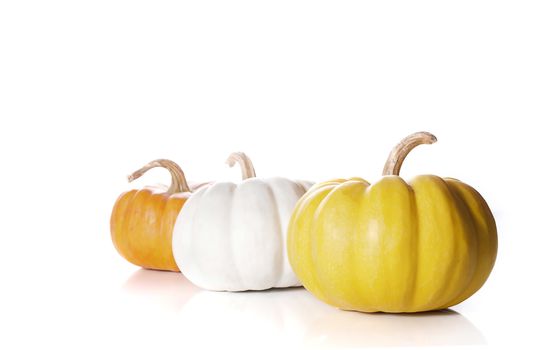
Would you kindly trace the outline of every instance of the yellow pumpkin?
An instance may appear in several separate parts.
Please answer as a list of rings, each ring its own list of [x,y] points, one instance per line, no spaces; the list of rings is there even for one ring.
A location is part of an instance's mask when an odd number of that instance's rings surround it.
[[[369,312],[418,312],[446,308],[459,303],[471,296],[485,283],[495,262],[497,250],[497,234],[495,221],[488,206],[480,194],[470,186],[452,178],[442,178],[432,175],[420,175],[406,183],[398,174],[404,158],[417,145],[435,143],[436,136],[425,132],[411,134],[394,148],[385,165],[382,179],[371,185],[361,178],[339,179],[315,185],[298,201],[290,222],[288,236],[288,256],[293,269],[304,286],[317,297],[327,303],[342,309]]]
[[[160,187],[148,186],[139,190],[135,189],[121,194],[114,205],[110,223],[112,240],[117,250],[125,259],[134,264],[149,269],[179,271],[172,252],[172,238],[173,228],[180,210],[191,194],[183,172],[177,164],[169,160],[159,159],[149,163],[128,177],[130,182],[138,178],[150,169],[157,167],[167,168],[173,178],[169,189]],[[195,187],[205,186],[200,184]]]

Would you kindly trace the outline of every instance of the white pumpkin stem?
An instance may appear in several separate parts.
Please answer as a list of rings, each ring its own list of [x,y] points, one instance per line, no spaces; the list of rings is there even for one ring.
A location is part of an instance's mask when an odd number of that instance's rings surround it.
[[[243,180],[250,178],[257,177],[252,163],[249,157],[245,153],[241,152],[234,152],[227,158],[226,163],[232,168],[235,164],[239,164],[242,172],[242,176]]]
[[[412,149],[422,144],[431,144],[437,141],[437,137],[428,132],[416,132],[404,138],[400,143],[396,145],[390,153],[388,158],[385,164],[382,175],[384,176],[389,175],[399,175],[400,170],[403,162],[406,157]]]
[[[169,188],[166,193],[171,194],[182,192],[190,192],[190,189],[188,185],[184,174],[181,168],[174,162],[170,160],[164,159],[158,159],[150,162],[141,168],[137,170],[128,176],[128,181],[131,182],[136,179],[140,177],[144,174],[149,170],[156,167],[161,167],[166,169],[170,172],[172,180],[171,184]]]

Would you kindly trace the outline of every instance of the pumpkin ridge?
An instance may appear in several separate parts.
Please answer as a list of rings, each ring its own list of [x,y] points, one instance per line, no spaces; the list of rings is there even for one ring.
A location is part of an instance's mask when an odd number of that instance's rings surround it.
[[[366,181],[360,182],[366,186],[360,194],[357,211],[360,213],[356,215],[356,223],[355,227],[361,229],[363,225],[362,215],[361,214],[366,208],[366,204],[365,202],[367,193],[370,191],[371,184]],[[364,293],[359,277],[363,275],[359,270],[359,266],[357,262],[358,257],[355,255],[360,254],[355,250],[353,255],[352,253],[352,266],[355,266],[354,279],[354,287],[356,290],[356,294],[363,295]],[[354,232],[353,243],[359,240],[363,240],[360,232]],[[372,308],[367,308],[363,311],[368,312],[374,312],[378,310]],[[351,305],[347,310],[355,310],[355,306]],[[352,245],[352,242],[348,243]]]
[[[168,252],[169,252],[167,260],[165,260],[169,262],[170,270],[176,272],[181,271],[175,259],[173,251],[173,234],[177,219],[191,195],[186,195],[186,193],[179,193],[169,197],[167,203],[165,210],[164,220],[168,226],[169,230],[166,236],[169,236],[168,242],[169,246]]]
[[[290,264],[288,252],[289,226],[291,220],[295,212],[300,197],[312,186],[311,182],[300,180],[292,180],[285,178],[278,178],[281,182],[273,182],[272,187],[275,197],[281,193],[279,185],[283,182],[287,185],[287,189],[283,191],[291,201],[288,208],[281,210],[278,199],[276,202],[277,206],[276,206],[280,221],[281,235],[282,249],[281,253],[282,257],[282,275],[280,278],[281,286],[302,286],[301,282],[297,275],[294,273],[292,265]]]
[[[200,189],[190,196],[184,205],[175,222],[172,237],[172,248],[174,259],[181,272],[196,285],[201,287],[201,280],[196,280],[191,277],[193,269],[199,272],[200,268],[197,260],[185,260],[186,252],[190,251],[194,251],[194,241],[190,235],[185,234],[191,230],[192,230],[193,223],[198,212],[198,207],[192,204],[196,201],[203,197],[206,193],[213,185]],[[188,228],[185,226],[189,224]]]
[[[439,182],[449,195],[451,200],[448,202],[452,205],[453,211],[451,211],[453,224],[455,228],[454,235],[461,234],[461,237],[456,237],[452,240],[454,252],[452,255],[456,258],[462,256],[469,263],[457,264],[451,264],[452,268],[449,271],[449,276],[454,280],[454,286],[443,293],[448,293],[447,300],[433,306],[436,308],[441,308],[447,305],[465,291],[474,276],[478,259],[477,247],[478,243],[477,231],[472,219],[471,214],[464,202],[457,197],[457,195],[445,180],[439,177],[433,175],[432,178]],[[462,281],[461,277],[465,278]]]
[[[408,306],[404,308],[407,310],[416,308],[415,302],[416,298],[415,296],[417,292],[418,286],[418,277],[420,265],[419,261],[420,253],[420,236],[419,213],[418,206],[417,197],[414,190],[411,185],[407,183],[408,188],[410,193],[413,211],[413,217],[415,221],[413,236],[417,243],[412,246],[415,247],[415,252],[413,252],[413,261],[414,269],[413,267],[414,274],[411,287],[411,300],[408,301]],[[416,309],[411,311],[417,311]]]
[[[418,262],[418,266],[425,267],[426,271],[430,265],[439,266],[440,274],[435,277],[434,272],[427,272],[418,271],[417,278],[417,286],[426,290],[426,295],[423,303],[416,302],[418,311],[422,311],[433,309],[437,306],[447,301],[446,295],[450,282],[449,278],[453,273],[455,266],[452,261],[446,260],[457,255],[457,244],[455,239],[445,236],[442,231],[446,229],[436,225],[449,224],[453,224],[455,220],[452,213],[454,209],[449,201],[451,194],[445,189],[437,176],[429,175],[419,175],[412,180],[411,185],[415,192],[419,211],[421,208],[420,204],[424,202],[432,202],[432,206],[423,205],[422,214],[426,222],[424,225],[419,224],[418,234],[422,237],[422,226],[425,231],[425,238],[419,243],[424,245],[418,256],[420,259],[425,254],[431,254],[426,256],[427,261],[422,264]],[[435,240],[435,234],[439,235],[441,239],[446,239],[450,244],[449,248],[443,248],[438,245],[435,248],[427,244],[442,244]],[[429,277],[433,277],[431,287],[427,288],[419,283],[421,277],[427,282]],[[438,196],[444,199],[438,207],[434,200],[429,200],[422,196],[427,196],[431,198]],[[434,248],[439,249],[443,255],[437,256],[426,252]]]
[[[155,200],[160,200],[160,204],[158,212],[159,214],[159,223],[157,229],[158,234],[154,243],[159,246],[161,242],[167,242],[167,232],[168,228],[165,224],[167,217],[167,213],[166,209],[171,198],[166,195],[159,195],[154,197]],[[169,254],[161,255],[155,255],[156,251],[151,251],[152,255],[156,256],[156,260],[154,265],[149,268],[159,269],[159,266],[166,266],[169,258]],[[169,240],[171,245],[171,238],[170,240]],[[171,249],[169,251],[171,254]],[[162,250],[157,250],[158,251]]]
[[[277,285],[285,276],[284,269],[284,258],[285,250],[284,252],[285,242],[285,237],[282,226],[282,222],[278,205],[277,198],[274,187],[272,183],[266,183],[266,187],[270,193],[272,199],[273,205],[272,203],[274,221],[279,223],[277,224],[278,229],[279,239],[281,243],[282,249],[279,249],[279,255],[278,259],[280,263],[275,265],[277,273],[274,277],[273,285]]]
[[[309,258],[310,270],[317,271],[317,266],[315,250],[318,248],[314,246],[318,240],[317,226],[315,225],[316,219],[319,215],[319,211],[322,205],[330,195],[340,183],[338,184],[331,184],[323,186],[317,189],[317,193],[324,192],[329,189],[329,191],[323,195],[317,204],[312,214],[312,218],[310,221],[310,226],[308,232],[310,245]],[[325,293],[322,287],[323,284],[320,277],[318,273],[314,273],[312,277],[312,283],[314,287],[318,290],[318,294],[316,293],[314,294],[322,296],[320,297],[327,302],[330,300],[329,295]],[[314,196],[311,200],[317,200]]]
[[[315,184],[310,188],[312,190],[310,191],[309,192],[307,188],[307,192],[304,194],[315,191],[320,188],[330,186],[337,186],[349,180],[345,179],[340,178],[342,179],[340,179],[335,179],[319,183]]]
[[[192,271],[198,271],[195,275],[199,276],[201,274],[200,262],[196,259],[189,261],[183,262],[186,257],[185,252],[190,248],[191,251],[197,251],[197,240],[193,240],[188,229],[184,230],[180,230],[178,234],[181,251],[178,254],[174,253],[175,259],[180,268],[184,268],[183,273],[190,280],[199,287],[203,287],[208,281],[204,280],[203,281],[197,278],[192,278]],[[185,209],[193,207],[195,208],[191,212],[192,216],[190,222],[192,223],[189,230],[193,230],[193,223],[198,221],[197,219],[201,214],[198,206],[192,204],[197,200],[201,201],[207,195],[216,187],[216,183],[211,185],[198,191],[187,201]],[[181,213],[182,217],[178,218],[176,225],[185,225],[188,220],[184,217],[190,212],[187,210],[182,210]]]
[[[131,200],[130,211],[130,215],[128,215],[131,219],[126,221],[127,227],[127,232],[130,232],[126,239],[126,245],[131,258],[128,260],[136,265],[144,267],[142,262],[147,258],[147,254],[143,251],[141,251],[139,242],[144,235],[144,233],[148,228],[147,211],[142,208],[146,208],[146,203],[152,194],[152,190],[149,190],[146,186],[143,189],[137,190]]]
[[[257,182],[265,186],[265,184],[259,178],[251,177],[244,180],[238,184],[232,184],[234,185],[230,199],[230,203],[229,209],[230,213],[229,217],[229,229],[227,230],[229,237],[229,244],[228,248],[231,252],[230,257],[233,269],[235,270],[239,284],[243,288],[234,288],[237,290],[243,290],[250,289],[252,288],[247,288],[247,284],[244,277],[245,272],[242,270],[242,266],[236,258],[238,255],[233,248],[233,241],[235,237],[233,235],[234,213],[239,212],[238,205],[243,202],[241,197],[239,198],[239,193],[240,188],[254,182]]]
[[[469,223],[469,228],[475,248],[471,248],[472,252],[472,256],[469,257],[473,262],[468,280],[464,283],[463,288],[459,289],[455,296],[443,304],[438,307],[443,308],[457,304],[453,302],[466,292],[467,292],[470,285],[472,284],[479,266],[479,253],[478,251],[480,242],[479,241],[479,236],[478,229],[474,222],[473,214],[468,207],[467,203],[462,199],[456,188],[451,185],[444,179],[442,179],[448,189],[452,194],[454,199],[457,204],[464,212],[468,219],[462,220],[463,225],[467,222]]]
[[[229,212],[227,225],[228,229],[224,231],[226,231],[228,236],[225,240],[229,243],[225,248],[229,251],[228,258],[230,261],[231,266],[231,270],[235,274],[236,278],[243,287],[244,289],[245,283],[242,277],[237,263],[234,255],[232,243],[233,241],[232,236],[233,216],[235,209],[235,200],[238,195],[237,192],[239,185],[234,183],[227,183],[231,186],[230,191],[229,201],[230,205],[228,207]],[[203,204],[203,197],[202,202]],[[200,210],[201,212],[201,205]]]
[[[128,258],[125,249],[126,241],[120,237],[126,235],[126,225],[127,217],[126,213],[131,205],[133,198],[137,191],[134,189],[123,193],[119,196],[113,208],[110,223],[110,228],[112,240],[115,247],[119,254],[132,264],[136,264],[132,260]]]
[[[317,236],[314,232],[316,228],[314,224],[317,210],[321,203],[337,185],[335,183],[320,187],[316,187],[311,191],[306,193],[298,205],[296,212],[302,212],[314,201],[316,202],[312,211],[311,219],[308,222],[307,227],[302,228],[302,234],[307,236],[309,243],[307,256],[305,256],[306,261],[301,261],[299,265],[308,265],[303,272],[306,273],[309,271],[315,271],[316,267],[314,249],[315,251],[314,244],[315,240],[314,237]],[[327,301],[327,296],[323,293],[320,280],[316,273],[310,272],[308,278],[312,294],[313,292],[320,300]],[[305,284],[307,280],[305,280],[303,284],[307,287]]]
[[[441,308],[457,304],[454,301],[468,291],[476,276],[479,268],[480,258],[479,259],[480,237],[479,230],[474,219],[473,214],[468,205],[460,195],[457,188],[454,187],[444,179],[441,179],[452,194],[459,209],[463,211],[461,224],[467,225],[468,237],[469,259],[473,262],[470,265],[470,274],[468,279],[467,279],[462,287],[454,297],[450,299],[447,303],[440,306]]]
[[[412,255],[415,242],[411,215],[412,193],[407,183],[401,178],[397,176],[386,176],[375,183],[365,191],[358,218],[362,223],[361,227],[363,231],[361,243],[368,242],[367,250],[364,254],[365,260],[369,257],[369,265],[364,267],[360,263],[356,264],[362,269],[357,274],[364,285],[371,290],[382,290],[380,299],[373,293],[368,293],[365,289],[365,303],[375,311],[397,312],[410,303],[412,298],[412,282],[416,275],[415,267],[412,263]],[[362,304],[361,298],[358,304]]]
[[[410,222],[409,228],[401,233],[410,237],[410,253],[408,256],[408,262],[405,262],[410,265],[409,271],[410,277],[410,282],[405,287],[405,294],[402,300],[400,310],[412,308],[412,301],[414,300],[415,290],[418,272],[419,240],[419,232],[418,205],[416,201],[416,196],[414,191],[410,184],[401,177],[397,176],[396,181],[400,182],[402,186],[408,194],[408,206]],[[397,312],[399,310],[393,310],[393,312]]]
[[[360,193],[364,193],[366,189],[365,183],[357,181],[346,181],[334,186],[322,199],[315,210],[314,218],[312,221],[317,230],[322,230],[322,224],[326,222],[321,219],[324,208],[333,200],[335,196],[341,196],[345,195],[344,191],[345,187],[364,186]],[[322,279],[322,273],[317,273],[316,278],[320,287],[319,287],[326,300],[332,304],[344,309],[351,308],[352,306],[351,301],[336,295],[335,291],[333,289],[321,287],[331,284],[330,282]],[[346,260],[355,260],[356,253],[351,248],[349,243],[342,245],[339,249],[344,252],[340,258],[342,263]],[[320,263],[314,260],[314,266],[315,270],[325,269],[325,265],[320,265]],[[345,237],[350,235],[353,233],[348,230],[342,233]],[[348,284],[356,283],[355,276],[349,280]],[[319,241],[323,238],[320,237],[316,240],[312,240],[313,243]],[[345,207],[338,207],[338,210],[345,210]],[[362,196],[356,197],[357,201],[361,200]],[[348,237],[347,240],[351,242],[352,237]],[[312,249],[318,250],[322,248],[316,247]],[[323,254],[320,250],[318,254]],[[344,257],[345,253],[349,256]]]
[[[484,251],[482,250],[489,242],[481,242],[484,235],[489,241],[493,238],[497,239],[495,221],[487,204],[481,195],[472,187],[458,180],[450,178],[444,178],[448,185],[453,190],[464,205],[470,217],[477,243],[475,267],[470,280],[461,293],[444,306],[449,307],[458,304],[471,296],[483,286],[491,271],[496,257],[496,248],[492,260],[487,266],[482,265]],[[473,209],[469,204],[468,197],[477,204]],[[476,209],[482,213],[478,219],[475,213]],[[491,253],[491,247],[487,251]]]
[[[148,224],[142,235],[152,237],[150,241],[151,245],[142,251],[145,255],[141,255],[147,263],[141,265],[148,269],[157,269],[163,257],[156,254],[162,250],[159,249],[160,241],[160,237],[162,234],[162,226],[164,215],[164,209],[167,202],[167,194],[161,193],[155,193],[151,192],[149,196],[146,200],[145,213],[152,213],[155,220],[153,221],[145,220]]]

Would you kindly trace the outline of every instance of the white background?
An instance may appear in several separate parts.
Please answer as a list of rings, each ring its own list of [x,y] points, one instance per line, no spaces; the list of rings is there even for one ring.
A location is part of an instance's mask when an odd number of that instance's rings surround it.
[[[537,1],[206,1],[0,1],[0,176],[1,180],[0,293],[0,348],[98,348],[193,349],[208,346],[219,348],[411,346],[467,345],[472,346],[540,346],[542,242],[540,168],[542,99],[542,5]],[[252,157],[258,176],[282,176],[320,181],[336,177],[359,176],[376,181],[389,151],[403,136],[421,129],[436,133],[440,142],[416,149],[405,162],[402,173],[406,179],[422,172],[455,177],[474,186],[484,195],[495,215],[499,231],[499,252],[495,269],[484,287],[473,297],[447,312],[409,316],[372,315],[334,310],[300,289],[253,293],[214,293],[197,290],[179,274],[141,271],[118,256],[109,238],[109,215],[117,195],[130,188],[169,181],[166,171],[154,170],[130,186],[124,176],[154,158],[172,158],[180,164],[191,181],[239,179],[239,169],[228,169],[223,163],[229,152],[242,150]]]

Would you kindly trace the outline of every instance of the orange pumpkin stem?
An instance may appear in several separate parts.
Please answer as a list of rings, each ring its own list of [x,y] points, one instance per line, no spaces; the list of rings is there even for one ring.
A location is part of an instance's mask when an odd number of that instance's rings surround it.
[[[165,168],[170,172],[172,180],[171,184],[169,188],[166,193],[171,194],[182,192],[190,192],[185,176],[181,168],[174,162],[170,160],[164,159],[158,159],[150,162],[141,168],[137,170],[128,176],[128,181],[131,182],[136,179],[140,177],[144,174],[149,170],[156,167],[160,167]]]
[[[232,168],[236,163],[240,165],[242,173],[243,180],[250,178],[257,177],[252,163],[249,157],[245,153],[241,152],[234,152],[227,158],[226,163]]]
[[[403,162],[406,157],[412,149],[422,144],[431,144],[436,142],[437,140],[436,136],[428,132],[417,132],[410,135],[403,139],[400,143],[396,145],[390,153],[388,158],[385,164],[382,175],[384,176],[389,175],[399,175],[400,170]]]

